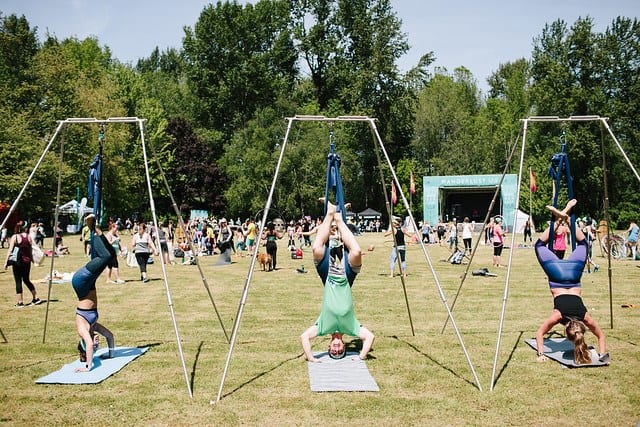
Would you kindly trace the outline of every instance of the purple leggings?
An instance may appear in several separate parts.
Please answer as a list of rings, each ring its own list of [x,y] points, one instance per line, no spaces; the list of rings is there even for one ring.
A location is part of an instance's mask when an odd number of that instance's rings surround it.
[[[549,286],[552,288],[569,288],[581,286],[580,280],[587,258],[587,243],[583,240],[577,242],[576,248],[566,260],[559,259],[554,252],[547,247],[544,241],[537,239],[535,246],[536,255],[539,262],[549,279]]]

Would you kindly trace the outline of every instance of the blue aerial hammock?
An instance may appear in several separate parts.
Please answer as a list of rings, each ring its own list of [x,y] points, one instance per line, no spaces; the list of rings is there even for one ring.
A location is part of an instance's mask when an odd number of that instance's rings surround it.
[[[339,169],[341,164],[340,156],[335,151],[335,138],[332,130],[330,132],[330,151],[327,157],[327,170],[324,202],[324,213],[326,214],[328,208],[329,198],[331,191],[335,196],[335,203],[337,211],[341,213],[344,221],[346,221],[346,216],[342,183]]]
[[[99,153],[95,155],[89,167],[88,182],[88,199],[93,199],[93,212],[95,224],[100,225],[102,200],[102,145],[105,138],[104,131],[104,125],[102,125],[100,129],[99,138]],[[91,233],[91,237],[93,240],[94,231],[92,228]],[[92,247],[92,256],[93,254],[93,245]]]
[[[569,159],[566,150],[566,138],[564,130],[560,138],[561,146],[560,152],[556,153],[552,156],[551,163],[548,173],[554,183],[553,206],[558,208],[558,200],[563,177],[565,179],[567,188],[568,200],[574,199],[574,195],[572,182],[573,180],[570,170]],[[575,238],[576,224],[575,215],[572,209],[570,216],[571,244],[573,251],[576,247],[576,242]],[[553,244],[555,237],[555,218],[552,214],[550,224],[548,245],[550,250],[553,250]]]
[[[343,188],[340,173],[341,158],[335,151],[335,138],[332,130],[330,132],[330,149],[327,158],[327,169],[324,202],[324,213],[326,216],[331,193],[335,198],[336,212],[341,214],[343,220],[346,224],[346,213]],[[323,283],[325,283],[328,275],[328,259],[326,258],[322,264],[327,263],[326,268],[319,268],[318,272]],[[345,262],[345,268],[348,281],[352,285],[356,275],[352,270],[347,262]],[[348,252],[344,249],[344,256],[348,257]]]

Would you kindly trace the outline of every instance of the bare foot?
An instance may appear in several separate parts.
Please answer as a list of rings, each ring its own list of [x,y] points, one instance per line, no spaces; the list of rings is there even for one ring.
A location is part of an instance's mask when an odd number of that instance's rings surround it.
[[[327,205],[327,211],[326,216],[332,215],[333,216],[335,214],[336,210],[336,206],[330,202],[328,202]],[[323,197],[322,199],[324,199]]]
[[[345,210],[349,210],[352,206],[350,202],[348,202],[344,204],[344,206]],[[324,198],[326,197],[319,197],[318,200],[319,201],[324,204],[326,199]],[[328,202],[329,205],[331,205],[331,202]]]
[[[568,201],[567,204],[563,210],[563,212],[567,215],[569,215],[569,213],[573,207],[577,204],[577,200],[576,199],[572,199]]]
[[[559,220],[563,220],[567,222],[569,221],[569,213],[573,207],[577,204],[577,199],[570,199],[562,211],[551,205],[547,205],[546,208],[551,211],[554,216]]]

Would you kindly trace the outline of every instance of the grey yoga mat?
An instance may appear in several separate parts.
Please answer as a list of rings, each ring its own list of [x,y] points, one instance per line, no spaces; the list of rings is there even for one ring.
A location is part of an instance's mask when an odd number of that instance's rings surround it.
[[[348,352],[346,356],[342,359],[336,360],[330,358],[327,352],[315,354],[316,358],[320,359],[320,362],[308,362],[308,368],[310,381],[311,391],[318,392],[361,391],[380,391],[376,382],[369,372],[367,367],[365,361],[360,359],[357,352]]]
[[[574,347],[572,343],[565,338],[544,338],[544,352],[545,356],[558,362],[567,367],[574,368],[608,366],[610,363],[610,359],[608,354],[601,356],[599,356],[596,350],[591,347],[588,349],[591,353],[591,364],[576,364],[574,360]],[[530,347],[537,351],[536,341],[533,337],[532,339],[527,339],[526,342]]]

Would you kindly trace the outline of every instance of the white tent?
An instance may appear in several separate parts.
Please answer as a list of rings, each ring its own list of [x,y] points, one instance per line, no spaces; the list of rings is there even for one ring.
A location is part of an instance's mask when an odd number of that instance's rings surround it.
[[[524,233],[524,228],[528,218],[531,224],[531,229],[532,233],[535,233],[535,224],[532,218],[526,213],[518,209],[517,213],[516,218],[514,229],[516,233]]]
[[[75,200],[72,200],[64,204],[59,207],[59,212],[63,214],[78,214],[81,218],[88,214],[93,212],[93,207],[87,207],[83,203],[83,205]],[[86,204],[86,198],[84,203]]]
[[[74,218],[75,224],[72,222],[67,225],[67,233],[77,233],[81,228],[82,219],[88,214],[93,212],[93,208],[85,206],[88,200],[84,197],[80,203],[75,200],[72,200],[64,204],[59,207],[59,213],[65,215],[69,215]]]

